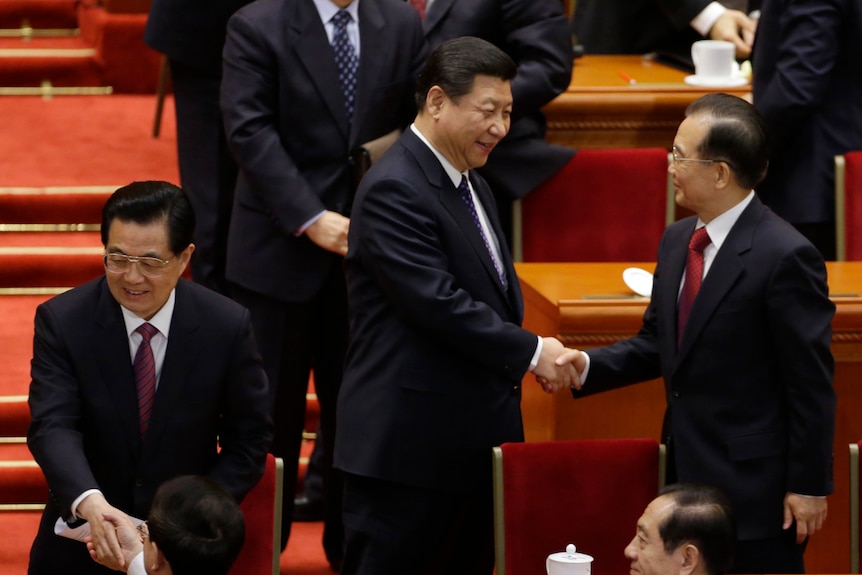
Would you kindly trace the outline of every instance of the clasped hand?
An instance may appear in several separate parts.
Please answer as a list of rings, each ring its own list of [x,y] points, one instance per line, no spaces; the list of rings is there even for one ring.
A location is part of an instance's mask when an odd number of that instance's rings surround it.
[[[565,388],[581,389],[581,375],[586,364],[582,353],[578,350],[566,348],[557,338],[545,337],[543,341],[542,350],[536,367],[533,373],[537,381],[546,393],[553,393]]]

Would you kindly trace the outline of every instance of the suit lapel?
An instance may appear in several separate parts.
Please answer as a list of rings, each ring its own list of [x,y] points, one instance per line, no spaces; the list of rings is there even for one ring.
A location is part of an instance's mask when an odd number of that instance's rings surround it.
[[[137,395],[127,334],[120,306],[110,293],[106,284],[103,280],[96,309],[95,320],[99,336],[93,341],[94,364],[99,365],[107,395],[110,399],[118,416],[117,420],[125,422],[118,431],[125,439],[133,458],[140,452],[140,440]]]
[[[376,3],[369,0],[364,0],[359,6],[360,58],[353,119],[349,140],[351,147],[360,144],[358,140],[358,134],[362,133],[362,119],[367,117],[370,95],[375,88],[381,85],[379,78],[383,69],[383,63],[388,52],[385,45],[385,36],[384,29],[386,22]]]
[[[693,304],[679,352],[680,358],[688,351],[708,322],[726,295],[744,271],[745,267],[740,257],[741,254],[751,249],[753,232],[756,227],[763,210],[763,205],[756,196],[739,217],[716,255]]]
[[[430,9],[427,11],[426,16],[423,22],[423,29],[426,35],[427,36],[436,26],[442,22],[444,18],[455,2],[455,0],[435,0]]]
[[[298,58],[301,62],[346,140],[349,136],[347,114],[332,48],[328,41],[327,34],[316,8],[312,2],[295,2],[295,18],[288,17],[292,33],[296,35],[295,50]]]

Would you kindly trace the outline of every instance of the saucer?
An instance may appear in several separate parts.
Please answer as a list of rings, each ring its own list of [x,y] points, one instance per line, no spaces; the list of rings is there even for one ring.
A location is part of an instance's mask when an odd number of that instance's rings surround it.
[[[705,87],[738,87],[748,84],[748,79],[743,76],[734,76],[728,79],[704,77],[693,75],[689,75],[684,78],[684,82],[689,85]]]
[[[652,289],[653,275],[649,272],[639,268],[631,267],[624,270],[622,274],[623,280],[628,287],[637,294],[644,297],[650,297]]]

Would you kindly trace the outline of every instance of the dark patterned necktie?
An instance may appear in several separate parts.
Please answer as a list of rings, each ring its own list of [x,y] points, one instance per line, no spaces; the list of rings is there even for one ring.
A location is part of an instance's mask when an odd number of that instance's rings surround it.
[[[711,242],[705,227],[701,227],[693,233],[689,243],[685,272],[685,279],[680,296],[678,306],[678,346],[681,341],[683,333],[687,323],[693,303],[701,286],[703,276],[704,262],[703,251]]]
[[[474,222],[482,238],[494,265],[503,288],[507,290],[507,282],[506,275],[501,264],[495,256],[490,244],[489,238],[485,234],[481,224],[477,210],[471,194],[466,176],[462,176],[461,182],[458,187],[458,190],[464,203]]]
[[[345,10],[339,10],[332,19],[335,28],[332,45],[339,74],[339,79],[345,101],[348,122],[352,122],[357,74],[359,63],[355,48],[348,39],[347,26],[352,20],[350,13]]]
[[[144,323],[135,330],[142,335],[142,340],[136,353],[133,366],[137,392],[139,419],[141,438],[145,436],[147,430],[156,392],[156,377],[155,362],[150,340],[159,331],[149,323]]]

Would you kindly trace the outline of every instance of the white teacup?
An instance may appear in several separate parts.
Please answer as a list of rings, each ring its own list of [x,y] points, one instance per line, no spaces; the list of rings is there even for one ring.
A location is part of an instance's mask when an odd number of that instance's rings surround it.
[[[554,553],[548,556],[546,560],[546,571],[548,575],[590,575],[591,571],[592,556],[576,552],[576,547],[572,544],[568,544],[565,552]]]
[[[735,58],[735,47],[733,43],[727,41],[703,40],[692,43],[691,54],[695,69],[696,76],[703,81],[716,82],[733,79],[739,70]]]

